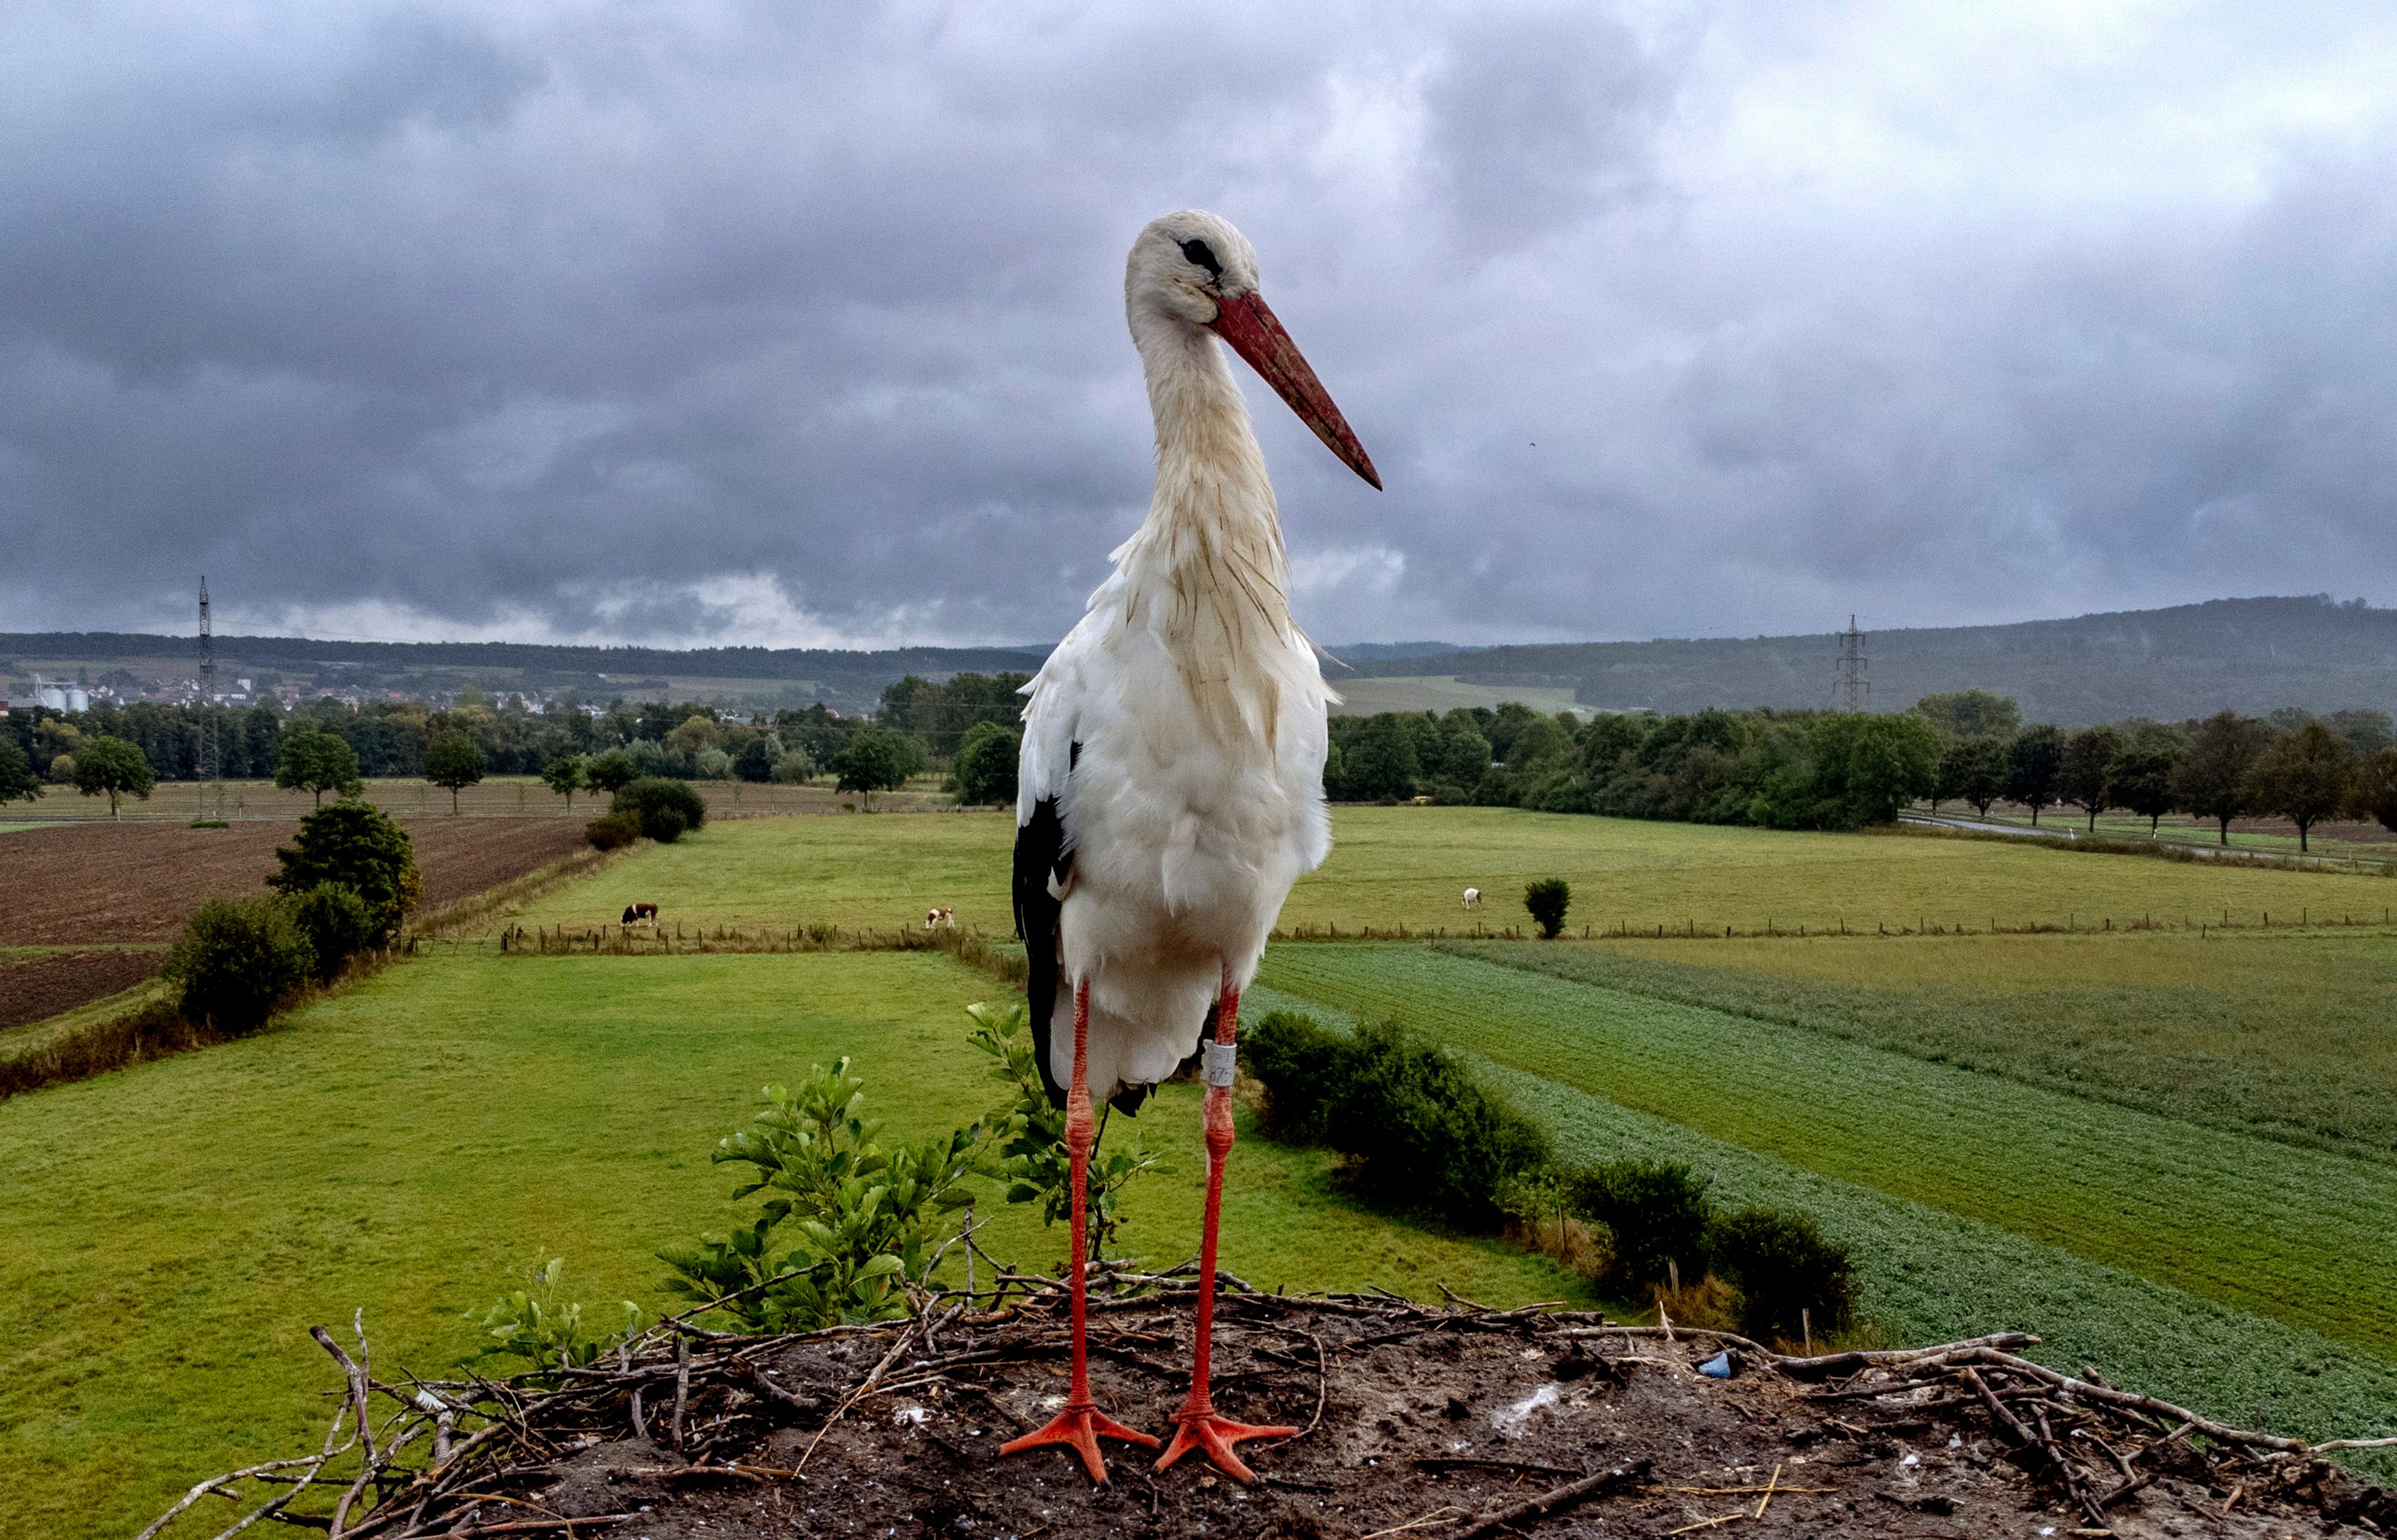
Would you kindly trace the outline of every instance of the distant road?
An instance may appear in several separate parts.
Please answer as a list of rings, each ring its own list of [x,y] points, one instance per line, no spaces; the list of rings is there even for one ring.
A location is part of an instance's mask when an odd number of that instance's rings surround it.
[[[2048,839],[2079,840],[2084,837],[2082,830],[2069,826],[2032,826],[1909,812],[1900,812],[1898,822],[1914,825]],[[2247,857],[2323,866],[2380,865],[2380,862],[2365,858],[2291,852],[2286,853],[2222,848],[2190,842],[2154,840],[2159,847],[2188,851],[2200,858],[2209,859],[2222,856]],[[2120,835],[2099,837],[2120,839]]]

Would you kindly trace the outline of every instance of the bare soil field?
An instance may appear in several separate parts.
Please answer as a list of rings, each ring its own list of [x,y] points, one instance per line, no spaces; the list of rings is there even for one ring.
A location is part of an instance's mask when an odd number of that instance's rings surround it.
[[[234,822],[299,818],[317,804],[312,794],[260,781],[233,781],[224,783],[161,782],[148,799],[124,801],[120,822],[178,822],[221,816]],[[859,810],[860,797],[837,791],[829,777],[800,785],[728,782],[693,783],[714,820],[795,813],[832,814]],[[609,798],[603,793],[579,792],[569,804],[532,777],[505,777],[462,789],[456,799],[457,813],[469,818],[548,818],[585,822],[606,810]],[[451,816],[451,793],[417,778],[368,778],[360,795],[395,817],[409,820]],[[81,796],[71,786],[50,785],[36,803],[11,805],[9,822],[95,822],[108,819],[106,799]],[[918,775],[904,791],[875,794],[874,811],[938,810],[950,805],[938,775]]]
[[[11,899],[0,911],[0,945],[71,946],[96,944],[165,944],[175,940],[192,905],[208,895],[254,895],[275,868],[275,847],[294,837],[296,824],[255,821],[213,830],[162,824],[81,824],[18,831],[0,842],[0,891]],[[426,907],[448,904],[529,872],[583,846],[583,824],[578,820],[539,818],[410,819],[407,823],[423,880]]]
[[[155,972],[164,957],[159,949],[74,951],[34,956],[0,971],[0,1031],[45,1019],[91,1000],[102,998],[133,986]]]

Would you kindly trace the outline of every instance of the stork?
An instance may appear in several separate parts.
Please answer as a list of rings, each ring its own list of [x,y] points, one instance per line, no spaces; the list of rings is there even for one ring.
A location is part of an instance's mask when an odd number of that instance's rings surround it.
[[[1288,604],[1288,563],[1271,486],[1242,396],[1216,340],[1250,364],[1342,461],[1378,490],[1381,480],[1352,431],[1262,297],[1251,243],[1221,217],[1192,209],[1161,217],[1141,231],[1126,263],[1126,310],[1154,414],[1158,475],[1146,520],[1111,556],[1115,569],[1025,690],[1012,889],[1038,1064],[1052,1098],[1065,1107],[1071,1173],[1072,1372],[1067,1405],[1048,1426],[1005,1444],[1002,1453],[1059,1443],[1076,1450],[1094,1483],[1106,1480],[1098,1438],[1158,1444],[1097,1411],[1087,1385],[1084,1337],[1087,1170],[1097,1099],[1129,1111],[1201,1046],[1208,1169],[1191,1387],[1158,1470],[1196,1449],[1238,1480],[1255,1479],[1233,1446],[1296,1429],[1240,1424],[1213,1412],[1208,1386],[1224,1163],[1235,1140],[1230,1105],[1239,1000],[1293,881],[1326,858],[1331,837],[1321,782],[1330,690]]]

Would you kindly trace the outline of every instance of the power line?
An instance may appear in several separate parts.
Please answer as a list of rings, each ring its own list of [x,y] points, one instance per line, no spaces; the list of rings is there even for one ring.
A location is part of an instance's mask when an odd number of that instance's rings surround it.
[[[1866,710],[1869,696],[1869,683],[1866,676],[1868,663],[1866,652],[1867,635],[1858,629],[1855,616],[1852,613],[1849,626],[1845,632],[1838,634],[1839,651],[1835,668],[1832,700],[1834,709],[1851,713]]]

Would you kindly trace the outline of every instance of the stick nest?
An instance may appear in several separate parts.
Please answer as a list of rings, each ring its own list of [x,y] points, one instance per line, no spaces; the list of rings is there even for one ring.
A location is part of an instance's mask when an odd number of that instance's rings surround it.
[[[1219,1301],[1213,1397],[1228,1416],[1302,1426],[1296,1439],[1243,1446],[1262,1482],[1246,1489],[1192,1458],[1159,1477],[1137,1448],[1107,1445],[1111,1484],[1094,1491],[1060,1449],[998,1458],[998,1444],[1046,1421],[1063,1401],[1069,1348],[1065,1293],[1050,1280],[1016,1279],[998,1308],[934,1295],[909,1319],[774,1338],[730,1337],[670,1320],[599,1365],[511,1381],[387,1382],[316,1328],[345,1379],[321,1451],[202,1481],[146,1533],[235,1533],[262,1520],[380,1540],[432,1535],[766,1536],[1268,1537],[1272,1540],[1479,1540],[1485,1535],[1863,1535],[1916,1540],[1993,1535],[2397,1535],[2397,1496],[2321,1458],[2333,1450],[2230,1428],[2095,1377],[2069,1377],[2015,1355],[2036,1339],[2015,1333],[1912,1351],[1794,1359],[1722,1333],[1632,1327],[1565,1310],[1425,1306],[1388,1295],[1265,1295],[1225,1277]],[[1094,1399],[1114,1417],[1161,1433],[1186,1389],[1192,1316],[1188,1278],[1114,1273],[1094,1279],[1089,1341]]]

